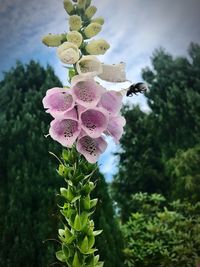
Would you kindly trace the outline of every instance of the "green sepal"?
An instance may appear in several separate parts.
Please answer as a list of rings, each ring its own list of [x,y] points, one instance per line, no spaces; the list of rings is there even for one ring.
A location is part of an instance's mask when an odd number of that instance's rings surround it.
[[[71,203],[73,203],[80,199],[81,197],[81,195],[79,195],[75,197],[71,200]]]
[[[92,236],[88,236],[88,245],[90,249],[92,248],[95,242],[95,240],[94,235],[90,235]]]
[[[60,164],[58,170],[58,174],[63,177],[67,177],[68,173],[68,171],[67,167],[62,164]]]
[[[89,210],[90,208],[90,198],[91,197],[87,196],[83,198],[82,201],[83,208],[86,210]]]
[[[96,186],[93,182],[89,182],[88,184],[87,182],[85,186],[84,184],[83,191],[85,194],[89,194],[95,187]]]
[[[90,208],[91,208],[95,207],[98,201],[98,199],[94,199],[90,201]]]
[[[82,265],[77,252],[76,252],[73,259],[72,266],[73,267],[81,267]]]
[[[59,234],[59,237],[61,241],[67,244],[71,244],[72,242],[75,238],[74,234],[73,236],[72,234],[68,228],[66,227],[65,226],[65,230],[61,229],[58,230]]]
[[[73,226],[76,231],[80,231],[86,226],[88,218],[88,214],[84,212],[80,215],[77,214],[75,217],[74,223]]]
[[[87,253],[84,254],[88,255],[92,254],[97,251],[97,249],[89,249]]]
[[[62,244],[62,249],[63,253],[67,259],[68,257],[69,259],[70,253],[70,252],[68,248],[65,244]]]
[[[75,197],[73,193],[72,192],[71,188],[69,187],[68,189],[64,188],[60,188],[61,197],[62,195],[67,201],[71,202],[74,198]]]
[[[80,241],[80,243],[79,247],[78,247],[81,253],[86,254],[88,252],[89,248],[89,243],[88,238],[86,235],[81,243]]]
[[[94,257],[94,261],[95,265],[98,263],[99,259],[99,255],[97,255]]]
[[[95,266],[96,267],[103,267],[104,263],[105,262],[100,261],[102,262],[98,262]]]
[[[66,257],[63,252],[62,250],[56,252],[56,257],[59,261],[64,262],[66,261]]]
[[[69,78],[70,83],[71,81],[71,80],[76,74],[76,70],[72,67],[73,68],[69,68],[68,74]]]
[[[75,230],[80,231],[81,231],[82,227],[81,220],[80,216],[77,214],[74,221],[74,225],[73,225]]]
[[[103,231],[104,230],[95,230],[97,231],[93,231],[94,236],[96,236],[100,235]]]

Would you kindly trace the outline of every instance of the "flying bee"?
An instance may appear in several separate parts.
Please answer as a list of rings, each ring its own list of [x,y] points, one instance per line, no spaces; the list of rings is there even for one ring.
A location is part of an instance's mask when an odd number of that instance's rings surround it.
[[[140,83],[133,84],[129,87],[126,93],[126,96],[129,97],[133,96],[133,94],[137,95],[137,93],[142,93],[146,92],[148,88],[145,83],[139,82]]]

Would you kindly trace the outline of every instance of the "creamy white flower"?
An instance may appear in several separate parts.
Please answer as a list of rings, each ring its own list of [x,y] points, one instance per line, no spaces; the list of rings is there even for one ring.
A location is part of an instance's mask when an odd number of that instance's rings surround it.
[[[68,64],[75,64],[78,60],[80,56],[78,47],[76,45],[69,42],[65,42],[57,48],[57,54],[59,58],[63,63]]]
[[[88,43],[85,48],[87,52],[91,55],[104,55],[106,51],[110,48],[110,45],[103,39],[99,39],[97,40],[93,40]]]
[[[93,37],[98,34],[101,30],[102,26],[98,23],[94,22],[92,23],[91,23],[84,29],[84,33],[85,35],[88,39]]]
[[[102,65],[100,61],[94,56],[90,55],[86,55],[88,56],[83,56],[76,64],[77,71],[80,75],[81,74],[85,75],[89,73],[93,76],[95,76],[101,73],[102,73]]]
[[[128,80],[126,78],[125,65],[126,67],[125,63],[122,62],[122,63],[110,65],[108,64],[102,64],[102,69],[103,69],[102,73],[98,75],[98,77],[106,81],[111,82],[124,82]]]
[[[81,43],[82,45],[83,38],[81,34],[77,31],[69,31],[71,32],[67,33],[67,41],[76,45],[78,46],[76,47],[80,47]]]

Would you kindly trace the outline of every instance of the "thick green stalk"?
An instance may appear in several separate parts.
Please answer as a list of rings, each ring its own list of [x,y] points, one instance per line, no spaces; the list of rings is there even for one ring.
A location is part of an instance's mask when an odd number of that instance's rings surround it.
[[[97,167],[98,166],[88,163],[74,148],[66,150],[63,150],[61,161],[62,162],[59,166],[58,172],[64,179],[66,183],[66,188],[60,188],[60,195],[62,203],[60,206],[60,212],[64,218],[63,228],[58,230],[61,249],[56,254],[57,259],[62,262],[67,264],[70,267],[99,267],[103,266],[103,262],[99,262],[99,255],[95,255],[96,250],[94,247],[95,241],[95,237],[103,231],[94,229],[94,223],[91,217],[95,209],[98,199],[91,199],[90,194],[95,187],[95,181],[90,181]]]

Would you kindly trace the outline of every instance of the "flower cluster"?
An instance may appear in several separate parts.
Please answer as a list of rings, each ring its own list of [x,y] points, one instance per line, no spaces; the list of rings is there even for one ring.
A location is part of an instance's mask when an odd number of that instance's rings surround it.
[[[43,100],[43,104],[47,111],[49,113],[55,118],[51,123],[49,133],[52,138],[57,141],[65,147],[71,147],[76,142],[77,151],[83,155],[91,163],[95,163],[98,159],[99,155],[105,151],[107,144],[104,138],[105,135],[109,135],[113,137],[116,143],[118,142],[123,132],[123,127],[125,124],[125,119],[119,114],[122,104],[122,95],[115,91],[108,91],[95,81],[92,75],[78,75],[73,77],[70,88],[53,88],[48,90]]]
[[[125,119],[120,115],[120,111],[122,104],[122,95],[115,91],[108,91],[95,81],[95,76],[105,81],[118,83],[126,81],[125,67],[125,63],[113,64],[104,64],[95,56],[102,55],[109,49],[110,45],[103,39],[96,39],[88,40],[98,34],[101,30],[105,20],[101,17],[93,18],[97,10],[96,6],[91,5],[91,0],[73,0],[74,4],[69,0],[64,0],[64,7],[69,16],[69,29],[68,33],[58,34],[49,34],[43,37],[43,43],[48,46],[57,47],[57,56],[62,63],[69,65],[73,65],[72,75],[69,75],[71,80],[71,88],[53,88],[47,91],[46,95],[43,100],[44,108],[55,118],[51,123],[49,133],[52,138],[64,146],[70,148],[75,142],[77,151],[83,155],[91,163],[95,163],[98,159],[99,155],[105,151],[107,144],[104,137],[108,135],[113,137],[117,144],[123,132],[123,127],[125,124]]]

